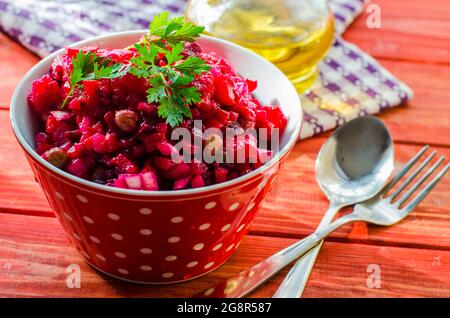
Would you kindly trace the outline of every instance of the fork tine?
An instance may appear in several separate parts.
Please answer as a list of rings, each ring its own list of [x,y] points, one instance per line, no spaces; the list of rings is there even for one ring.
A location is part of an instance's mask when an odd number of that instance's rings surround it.
[[[404,181],[394,193],[390,195],[392,201],[404,190],[406,186],[412,182],[416,177],[424,168],[434,157],[436,155],[436,151],[433,151],[430,156],[428,156],[412,174]]]
[[[406,206],[403,210],[410,211],[414,209],[428,194],[436,185],[443,177],[450,168],[450,163],[448,163],[441,171],[438,175],[436,175],[432,181],[421,191],[417,197]]]
[[[445,159],[443,155],[414,185],[395,203],[398,207],[402,204],[411,197],[411,196],[429,177],[439,166]]]
[[[429,148],[429,147],[430,146],[426,145],[406,164],[405,165],[400,172],[398,172],[396,176],[392,179],[384,189],[381,193],[386,193],[393,188],[398,181],[407,173],[410,169],[422,156]]]

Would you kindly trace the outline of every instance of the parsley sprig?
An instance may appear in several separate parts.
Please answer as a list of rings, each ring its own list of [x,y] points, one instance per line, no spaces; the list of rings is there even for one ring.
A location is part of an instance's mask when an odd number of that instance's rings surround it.
[[[70,86],[69,92],[60,107],[62,109],[65,107],[76,88],[83,88],[82,81],[87,80],[95,80],[105,78],[111,79],[124,76],[128,71],[129,67],[120,63],[111,63],[111,59],[102,57],[95,52],[92,51],[86,52],[79,50],[74,58],[72,58],[73,71],[67,75]]]
[[[200,102],[201,96],[198,88],[192,85],[196,75],[200,75],[210,70],[210,68],[203,59],[193,56],[185,58],[182,54],[186,42],[193,42],[203,32],[204,28],[185,21],[183,17],[177,17],[169,20],[169,13],[163,13],[155,17],[150,25],[149,32],[142,42],[134,45],[138,55],[130,60],[133,64],[129,72],[138,77],[147,79],[151,85],[147,92],[147,98],[149,103],[159,103],[158,112],[159,116],[166,119],[167,123],[173,127],[182,123],[184,117],[191,118],[192,116],[189,105]],[[166,59],[161,67],[160,59],[161,55]]]
[[[64,108],[76,88],[82,87],[82,81],[106,78],[112,79],[123,76],[128,72],[140,78],[145,78],[151,86],[147,91],[147,99],[149,103],[158,103],[158,115],[166,120],[168,124],[174,127],[182,123],[183,119],[192,117],[190,105],[201,101],[201,95],[197,87],[192,84],[196,77],[210,70],[210,66],[202,59],[194,56],[185,56],[183,52],[186,43],[193,42],[204,31],[204,27],[198,26],[186,21],[181,17],[170,18],[169,13],[165,12],[154,18],[149,27],[149,31],[140,42],[133,45],[137,52],[136,56],[130,60],[131,66],[118,63],[111,63],[111,60],[100,57],[94,52],[84,52],[80,50],[72,60],[73,70],[68,76],[70,91],[60,108]]]

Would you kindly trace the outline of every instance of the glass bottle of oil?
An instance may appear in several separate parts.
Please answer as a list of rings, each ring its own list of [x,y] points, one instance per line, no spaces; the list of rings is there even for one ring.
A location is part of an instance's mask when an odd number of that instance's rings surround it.
[[[242,45],[258,53],[276,65],[291,79],[298,91],[302,92],[312,85],[317,78],[317,64],[324,56],[331,45],[334,33],[333,16],[328,7],[326,0],[191,0],[187,8],[186,15],[189,20],[197,24],[205,26],[207,33]]]

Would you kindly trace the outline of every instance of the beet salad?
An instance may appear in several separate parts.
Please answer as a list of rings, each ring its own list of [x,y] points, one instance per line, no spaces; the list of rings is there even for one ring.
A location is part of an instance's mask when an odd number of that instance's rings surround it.
[[[37,153],[53,165],[73,175],[97,183],[116,187],[140,190],[174,190],[207,186],[236,178],[260,167],[264,162],[259,156],[272,154],[270,148],[260,146],[258,139],[247,135],[225,138],[225,129],[266,129],[269,140],[274,130],[284,131],[287,121],[279,106],[261,104],[252,93],[257,88],[257,82],[244,78],[235,72],[228,62],[215,53],[204,53],[195,40],[205,29],[185,21],[182,17],[172,18],[164,13],[154,18],[149,31],[138,43],[126,49],[102,49],[87,47],[80,49],[67,48],[65,54],[56,58],[47,74],[33,82],[28,98],[29,103],[42,121],[42,129],[35,137]],[[252,149],[242,162],[207,162],[194,156],[208,148],[215,155],[226,149],[232,152],[241,149]],[[192,135],[202,139],[200,145],[185,141],[182,152],[175,147],[179,140],[171,140],[172,132],[178,128],[187,129]],[[210,127],[224,132],[223,136],[203,135]],[[198,159],[185,160],[187,154]],[[178,155],[184,159],[174,160]]]

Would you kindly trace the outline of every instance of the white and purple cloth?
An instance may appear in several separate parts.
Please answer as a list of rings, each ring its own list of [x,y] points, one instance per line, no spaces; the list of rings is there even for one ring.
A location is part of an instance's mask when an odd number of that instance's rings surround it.
[[[363,9],[366,0],[329,0],[330,7],[334,13],[336,26],[335,41],[327,56],[320,65],[320,80],[315,83],[311,89],[302,96],[305,119],[300,138],[306,138],[334,128],[357,116],[377,113],[402,104],[412,97],[412,91],[402,82],[397,79],[372,58],[357,47],[343,40],[340,36],[354,19]],[[183,0],[81,0],[77,1],[59,0],[0,0],[0,29],[29,49],[42,57],[66,45],[93,36],[113,32],[146,28],[154,15],[164,11],[169,11],[175,14],[182,14],[187,1]]]

